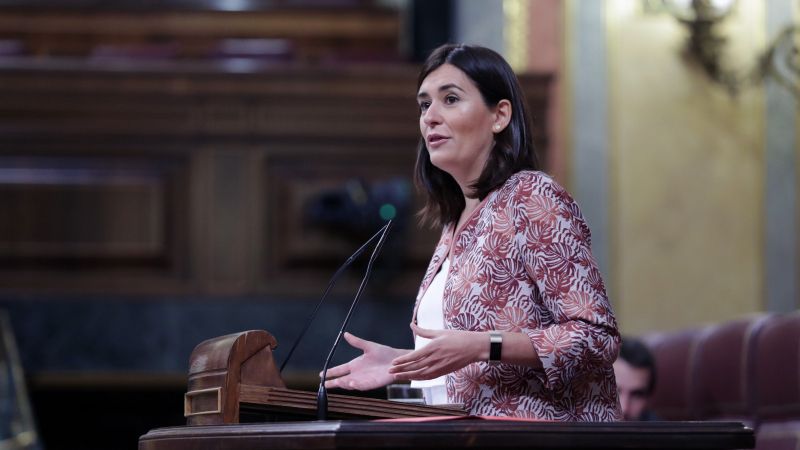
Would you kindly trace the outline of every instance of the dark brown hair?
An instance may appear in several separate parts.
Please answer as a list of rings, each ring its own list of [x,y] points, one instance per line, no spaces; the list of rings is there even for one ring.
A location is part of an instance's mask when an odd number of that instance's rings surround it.
[[[649,377],[647,389],[647,395],[651,394],[655,391],[657,373],[655,359],[651,351],[644,342],[632,337],[622,336],[622,340],[618,357],[633,367],[641,369],[646,369],[649,373]]]
[[[460,44],[446,44],[435,49],[425,62],[418,77],[417,91],[428,74],[445,64],[450,64],[461,70],[475,83],[486,105],[493,109],[501,100],[506,99],[511,103],[511,120],[507,127],[495,135],[495,144],[479,177],[470,187],[472,192],[466,193],[469,197],[482,199],[506,182],[511,175],[525,169],[538,170],[539,166],[532,139],[531,124],[524,95],[514,72],[502,56],[487,48]],[[457,221],[465,206],[464,195],[456,181],[446,172],[434,166],[431,162],[425,139],[421,138],[419,142],[415,172],[415,181],[419,189],[426,194],[426,203],[420,214],[422,220],[435,226]]]

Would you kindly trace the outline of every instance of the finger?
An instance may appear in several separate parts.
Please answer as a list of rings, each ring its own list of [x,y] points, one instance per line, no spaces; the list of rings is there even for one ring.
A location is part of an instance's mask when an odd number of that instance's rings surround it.
[[[419,360],[411,361],[406,363],[395,365],[390,366],[388,370],[389,374],[394,374],[406,372],[413,370],[421,369],[426,367],[430,364],[424,358]]]
[[[327,379],[337,378],[343,376],[350,374],[349,362],[332,368],[329,368],[327,372]],[[318,374],[321,378],[322,373]]]
[[[344,332],[344,337],[345,339],[352,347],[357,348],[363,351],[365,350],[369,342],[354,335],[348,332]]]
[[[412,322],[411,328],[415,334],[421,337],[432,339],[437,337],[443,334],[444,330],[435,330],[423,328],[413,323]]]
[[[409,371],[394,374],[396,380],[428,380],[436,378],[437,375],[433,375],[435,372],[430,368],[425,368]]]
[[[433,353],[430,344],[420,349],[407,353],[396,358],[391,361],[392,366],[404,364],[418,360],[424,358]]]
[[[348,377],[344,377],[342,378],[338,378],[331,380],[329,380],[325,381],[325,387],[330,389],[331,388],[338,388],[349,389],[348,386],[349,383],[343,381],[341,381],[346,379]]]
[[[393,361],[388,371],[392,374],[434,366],[440,362],[440,358],[436,357],[437,352],[424,348],[419,350],[418,357],[405,361]]]

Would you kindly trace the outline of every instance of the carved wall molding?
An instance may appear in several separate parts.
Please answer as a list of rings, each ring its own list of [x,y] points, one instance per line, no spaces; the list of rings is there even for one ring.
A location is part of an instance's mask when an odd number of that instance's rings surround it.
[[[408,228],[396,231],[397,249],[388,242],[377,284],[389,294],[414,294],[438,232],[418,229],[413,214],[420,205],[410,186],[418,136],[417,111],[414,96],[417,67],[407,65],[351,67],[337,69],[283,68],[247,73],[230,73],[212,65],[144,66],[126,69],[22,63],[11,67],[7,61],[0,73],[0,288],[9,292],[93,292],[131,294],[166,294],[310,296],[319,292],[334,269],[357,247],[369,225],[348,226],[308,212],[312,201],[329,201],[349,186],[399,192],[398,197],[381,203],[408,204],[403,213]],[[546,118],[548,75],[522,76],[534,117]],[[538,122],[536,138],[540,148],[546,148],[545,123]],[[358,268],[342,282],[342,290],[351,287],[360,273]]]

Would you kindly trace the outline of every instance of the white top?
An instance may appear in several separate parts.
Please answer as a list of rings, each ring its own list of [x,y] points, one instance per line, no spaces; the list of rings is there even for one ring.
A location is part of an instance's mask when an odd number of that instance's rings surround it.
[[[422,328],[439,330],[444,329],[443,304],[443,297],[449,264],[449,258],[443,262],[439,271],[434,278],[420,301],[417,313],[417,325]],[[414,388],[421,388],[427,404],[443,404],[447,403],[445,383],[445,375],[429,380],[412,380],[410,386]],[[414,350],[422,348],[429,343],[431,339],[416,336]]]

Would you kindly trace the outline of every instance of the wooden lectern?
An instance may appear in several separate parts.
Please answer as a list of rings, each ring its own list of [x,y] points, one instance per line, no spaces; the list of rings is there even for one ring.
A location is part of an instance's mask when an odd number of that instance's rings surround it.
[[[311,392],[287,389],[277,369],[272,351],[277,347],[277,340],[266,331],[257,330],[232,334],[205,341],[196,346],[190,357],[188,388],[184,402],[184,413],[188,425],[208,425],[241,423],[243,414],[250,414],[276,420],[306,419],[316,417],[316,392]],[[333,419],[364,419],[467,415],[462,409],[408,404],[383,400],[331,394],[329,398],[328,415]]]
[[[736,422],[649,422],[573,423],[499,420],[465,417],[464,411],[337,395],[329,395],[329,412],[331,416],[345,418],[369,418],[384,417],[407,418],[399,421],[342,420],[239,424],[243,413],[250,411],[272,414],[280,419],[315,416],[316,393],[286,389],[275,367],[272,351],[276,345],[275,339],[266,331],[248,331],[205,341],[196,347],[190,359],[189,389],[185,398],[185,412],[189,426],[155,429],[139,438],[139,450],[406,450],[442,450],[451,449],[496,450],[550,449],[583,450],[638,449],[725,450],[754,448],[754,431]],[[420,418],[432,415],[460,416],[440,420]]]

